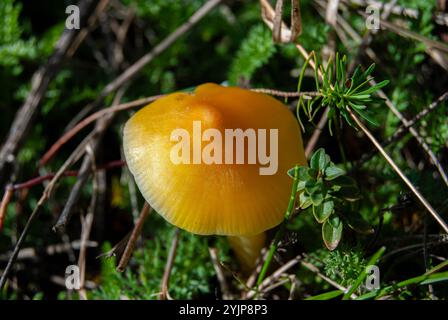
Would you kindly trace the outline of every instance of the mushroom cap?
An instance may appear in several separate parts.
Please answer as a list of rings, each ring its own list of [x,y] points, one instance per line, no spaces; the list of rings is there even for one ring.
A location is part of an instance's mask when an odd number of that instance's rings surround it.
[[[285,105],[270,96],[235,87],[224,87],[210,83],[197,86],[194,93],[173,93],[157,100],[141,109],[130,118],[124,128],[123,144],[127,164],[141,192],[148,203],[169,222],[178,227],[193,233],[205,235],[219,235],[246,236],[258,234],[276,226],[282,222],[289,200],[293,180],[286,174],[295,164],[306,165],[300,129],[297,121]],[[270,149],[269,129],[278,129],[278,169],[274,175],[260,175],[259,168],[268,166],[260,164],[257,156],[257,164],[247,164],[247,139],[245,139],[245,164],[226,164],[224,160],[225,129],[239,129],[267,129],[267,156]],[[170,157],[171,148],[179,142],[170,139],[173,130],[181,128],[186,129],[193,138],[193,121],[201,121],[202,133],[209,128],[216,128],[222,133],[223,157],[223,164],[174,164]],[[203,149],[209,142],[202,142]]]

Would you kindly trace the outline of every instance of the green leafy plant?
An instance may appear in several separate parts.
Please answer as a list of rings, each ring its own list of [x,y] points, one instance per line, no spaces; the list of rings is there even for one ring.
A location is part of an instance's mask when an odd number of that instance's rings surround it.
[[[37,55],[36,42],[34,38],[27,40],[21,39],[23,30],[19,22],[19,18],[22,7],[20,4],[15,4],[13,0],[5,0],[0,3],[0,14],[2,17],[2,23],[0,26],[0,66],[15,66],[14,73],[17,74],[21,72],[22,68],[19,64],[21,59],[25,59],[29,60],[34,59]]]
[[[356,247],[354,248],[340,246],[343,247],[333,251],[329,251],[323,261],[325,274],[332,279],[344,286],[349,286],[353,284],[359,275],[366,267],[366,261],[363,256],[363,251]]]
[[[255,71],[268,62],[272,55],[275,53],[276,49],[272,40],[271,34],[267,28],[261,25],[257,25],[250,30],[247,37],[243,42],[237,53],[232,63],[229,73],[229,82],[234,85],[239,82],[241,78],[248,80],[250,80]]]
[[[316,221],[322,225],[322,237],[326,247],[330,250],[336,249],[342,237],[343,223],[340,214],[336,213],[338,207],[341,207],[345,201],[355,201],[359,199],[359,191],[354,180],[348,176],[344,170],[334,164],[323,148],[319,148],[311,157],[309,167],[299,165],[298,172],[297,192],[299,193],[299,205],[301,209],[306,209],[311,208]],[[291,177],[294,177],[294,169],[290,169],[288,173]]]
[[[362,118],[374,125],[377,125],[370,109],[372,105],[381,101],[381,99],[372,95],[377,91],[388,84],[388,80],[382,81],[372,86],[370,82],[374,79],[371,75],[375,68],[375,64],[370,65],[365,71],[362,71],[361,66],[357,67],[351,76],[347,76],[347,59],[345,55],[341,59],[337,52],[335,60],[330,59],[327,63],[325,67],[319,63],[314,53],[313,55],[316,66],[315,79],[316,91],[319,93],[314,98],[308,99],[306,104],[303,97],[300,97],[297,107],[298,119],[300,110],[304,110],[311,122],[319,110],[325,107],[329,107],[328,118],[329,131],[332,132],[332,122],[338,123],[341,117],[345,119],[351,126],[356,127],[349,115],[347,107],[354,111]],[[304,65],[299,79],[298,92],[300,91],[305,69],[309,62],[309,58]],[[322,81],[318,81],[321,74]]]

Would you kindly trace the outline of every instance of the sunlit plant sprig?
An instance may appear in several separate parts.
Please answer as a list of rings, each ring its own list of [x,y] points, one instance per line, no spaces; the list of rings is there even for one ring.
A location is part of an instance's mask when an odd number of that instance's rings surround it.
[[[372,116],[371,107],[375,104],[384,100],[373,95],[377,91],[388,84],[390,80],[384,80],[372,86],[369,84],[373,79],[371,75],[375,68],[375,64],[370,65],[363,73],[359,65],[350,77],[347,73],[347,59],[344,55],[341,59],[337,53],[334,61],[331,57],[325,67],[319,63],[314,52],[305,62],[301,71],[298,83],[298,92],[300,92],[305,71],[312,58],[314,58],[315,68],[315,84],[318,95],[310,99],[305,100],[302,95],[299,99],[296,110],[298,118],[300,122],[300,110],[304,111],[310,121],[312,121],[319,110],[325,107],[329,106],[328,118],[328,122],[330,133],[332,133],[332,124],[337,121],[342,117],[353,127],[356,128],[346,107],[350,108],[362,118],[374,125],[378,125]],[[300,123],[303,129],[303,124]]]
[[[312,156],[310,160],[309,166],[298,166],[297,175],[295,173],[296,167],[287,172],[293,179],[297,179],[296,183],[297,187],[299,209],[311,209],[315,219],[318,223],[322,225],[322,236],[325,246],[330,250],[335,250],[341,240],[344,222],[351,228],[357,231],[369,233],[369,228],[363,221],[359,215],[357,216],[346,210],[343,214],[341,210],[347,201],[353,202],[359,199],[360,193],[355,181],[351,177],[347,176],[345,171],[333,163],[323,148],[319,148]]]

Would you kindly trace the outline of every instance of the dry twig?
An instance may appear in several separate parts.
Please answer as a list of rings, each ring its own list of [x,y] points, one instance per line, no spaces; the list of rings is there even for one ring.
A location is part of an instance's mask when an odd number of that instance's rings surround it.
[[[163,300],[172,300],[171,296],[169,294],[169,281],[174,262],[176,255],[177,248],[179,240],[180,229],[176,228],[175,233],[170,249],[163,276],[162,282],[161,285],[161,290],[160,299]]]
[[[123,254],[120,259],[119,263],[116,269],[120,272],[124,271],[131,257],[135,247],[137,241],[140,235],[145,221],[151,211],[149,204],[146,201],[142,209],[139,217],[130,235],[125,248]]]
[[[209,252],[219,284],[220,284],[221,291],[223,300],[229,300],[231,299],[231,295],[229,289],[224,273],[219,260],[217,250],[216,248],[209,247]]]

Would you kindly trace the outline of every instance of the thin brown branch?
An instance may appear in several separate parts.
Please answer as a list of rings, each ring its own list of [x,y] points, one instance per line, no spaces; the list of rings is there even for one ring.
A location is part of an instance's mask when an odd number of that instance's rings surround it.
[[[281,276],[282,277],[267,287],[263,288],[263,290],[259,292],[259,297],[261,297],[263,299],[266,294],[271,291],[290,282],[290,275],[286,274],[285,274]]]
[[[123,272],[128,264],[134,250],[137,241],[141,233],[144,223],[151,212],[151,208],[146,201],[137,220],[128,240],[122,256],[116,269],[120,272]]]
[[[328,0],[326,5],[325,12],[325,21],[334,28],[336,28],[337,21],[338,15],[339,0]]]
[[[209,247],[209,252],[216,274],[221,290],[223,300],[227,300],[231,299],[231,295],[229,289],[224,273],[219,260],[217,250],[216,248]]]
[[[297,38],[302,32],[302,21],[301,14],[300,1],[298,0],[292,0],[291,11],[291,35],[290,42],[295,42]]]
[[[328,277],[322,274],[318,268],[311,263],[306,261],[302,261],[301,264],[304,267],[314,273],[319,277],[334,287],[344,292],[348,292],[348,289],[334,281]],[[353,299],[357,298],[357,294],[352,294],[351,298]]]
[[[271,274],[270,276],[263,280],[263,282],[255,289],[248,292],[246,296],[247,299],[251,299],[256,297],[270,286],[273,284],[291,268],[301,261],[302,257],[300,254],[283,265]]]
[[[53,231],[57,231],[62,232],[65,230],[65,227],[71,217],[73,209],[78,203],[81,191],[89,176],[91,172],[91,163],[93,158],[91,154],[87,154],[85,158],[84,158],[75,183],[66,202],[63,210],[55,225],[53,227]]]
[[[6,219],[7,209],[8,205],[12,198],[14,191],[13,187],[11,186],[7,186],[1,202],[0,205],[0,232],[2,231],[4,223],[5,217]]]
[[[267,248],[263,248],[261,251],[256,263],[256,267],[252,273],[247,280],[245,286],[249,291],[247,292],[243,292],[242,298],[247,300],[247,294],[252,291],[252,289],[256,282],[259,274],[260,273],[264,263],[266,260],[269,252],[268,252]]]
[[[289,295],[288,300],[294,300],[294,296],[296,289],[297,282],[295,273],[289,276],[289,279],[291,283],[290,291]]]
[[[88,211],[85,217],[81,216],[81,223],[82,227],[80,241],[81,239],[80,249],[78,259],[78,263],[80,278],[80,287],[78,291],[81,300],[87,300],[87,294],[85,288],[86,264],[87,243],[89,239],[91,231],[94,218],[95,210],[97,205],[98,191],[97,177],[98,176],[94,175],[93,184],[92,182],[93,188],[91,200]],[[92,171],[96,172],[97,169],[94,160],[92,163]],[[88,151],[92,153],[93,158],[93,149]]]
[[[180,229],[176,228],[175,233],[170,249],[163,276],[162,282],[161,285],[161,290],[160,299],[163,300],[172,300],[172,299],[169,294],[169,281],[171,273],[175,259],[179,240]]]
[[[260,284],[260,288],[266,287],[272,283],[285,273],[287,271],[294,266],[303,259],[302,258],[302,257],[303,256],[299,255],[297,256],[286,263],[284,264],[275,271]]]
[[[52,229],[55,231],[63,232],[65,228],[81,195],[81,191],[92,172],[92,167],[94,167],[94,158],[103,136],[106,130],[112,121],[114,114],[113,112],[104,117],[97,120],[90,143],[88,145],[86,151],[90,151],[85,155],[74,186],[73,187],[67,200],[63,210],[58,220]],[[124,94],[126,88],[122,87],[117,92],[111,105],[118,105]]]
[[[251,88],[253,89],[249,89],[254,92],[267,94],[269,95],[287,98],[305,97],[313,97],[320,96],[320,93],[316,92],[295,92],[283,91],[274,89],[266,88]]]
[[[94,217],[94,212],[90,211],[82,220],[82,228],[81,237],[80,250],[78,258],[78,265],[80,272],[80,288],[78,291],[80,296],[83,300],[87,300],[87,296],[85,290],[86,261],[87,245],[89,239]],[[96,193],[92,197],[92,201],[91,205],[90,210],[93,210],[96,204]]]
[[[18,190],[27,189],[40,184],[45,181],[51,180],[55,175],[55,173],[50,173],[45,175],[37,177],[21,183],[15,184],[9,187],[14,191]],[[113,169],[123,167],[126,163],[121,160],[116,160],[103,165],[97,166],[96,171]],[[79,175],[79,171],[67,171],[62,174],[61,178],[62,177],[75,177]]]
[[[277,43],[281,43],[282,35],[282,25],[283,5],[283,0],[277,0],[276,3],[275,8],[275,12],[273,28],[272,34],[273,38],[273,41]]]
[[[305,155],[307,159],[309,159],[314,149],[325,126],[327,122],[328,118],[329,107],[326,107],[310,139],[309,140],[307,145],[305,149]]]

